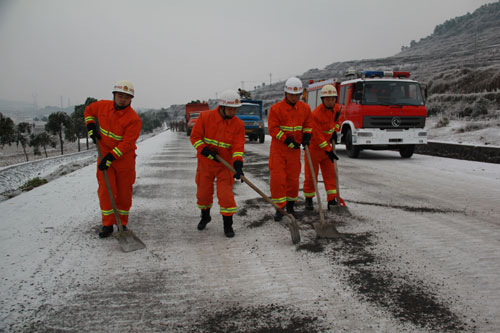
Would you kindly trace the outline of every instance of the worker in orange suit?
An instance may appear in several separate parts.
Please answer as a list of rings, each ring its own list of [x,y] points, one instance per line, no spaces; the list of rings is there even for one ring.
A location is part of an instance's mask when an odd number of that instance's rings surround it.
[[[333,136],[339,128],[339,124],[337,124],[337,114],[334,109],[337,97],[336,87],[328,84],[323,86],[320,92],[322,103],[311,112],[314,120],[314,135],[311,142],[310,149],[310,154],[315,176],[317,182],[319,167],[321,171],[327,196],[328,206],[328,210],[332,206],[337,205],[336,199],[337,189],[335,170],[333,162],[338,159],[329,142],[337,138]],[[305,210],[313,210],[313,199],[315,195],[315,190],[310,168],[308,162],[305,165],[305,179],[303,188],[303,192],[306,199]]]
[[[84,113],[85,121],[88,133],[94,142],[99,144],[103,158],[97,161],[98,166],[97,170],[98,192],[102,217],[102,227],[99,233],[100,238],[109,237],[113,232],[113,226],[116,222],[108,191],[105,182],[103,171],[106,170],[122,226],[125,231],[132,202],[132,191],[136,176],[135,168],[136,150],[136,143],[141,131],[141,119],[131,106],[131,102],[134,95],[134,87],[129,81],[121,80],[116,83],[113,89],[113,100],[103,100],[95,102],[86,107]]]
[[[287,212],[295,215],[294,206],[298,198],[299,186],[299,177],[301,170],[301,156],[300,145],[308,146],[311,139],[313,128],[313,121],[310,108],[307,104],[299,100],[303,91],[303,86],[301,81],[297,77],[292,77],[287,80],[285,84],[285,98],[281,101],[271,106],[268,118],[268,125],[269,133],[272,138],[270,149],[269,163],[271,196],[273,201],[281,208],[286,207]],[[283,216],[277,209],[274,217],[275,221],[280,221]]]
[[[202,112],[194,125],[190,138],[192,144],[197,151],[197,157],[198,161],[195,181],[197,185],[197,205],[201,212],[201,219],[197,227],[198,230],[204,230],[207,224],[211,221],[210,210],[213,204],[214,180],[216,180],[217,196],[223,221],[224,233],[226,237],[234,237],[233,222],[233,216],[237,210],[233,192],[234,179],[239,179],[243,174],[243,160],[245,137],[244,121],[234,116],[241,105],[240,96],[233,90],[227,90],[222,93],[217,109]],[[233,165],[236,172],[234,174],[226,167],[217,160],[216,155]]]

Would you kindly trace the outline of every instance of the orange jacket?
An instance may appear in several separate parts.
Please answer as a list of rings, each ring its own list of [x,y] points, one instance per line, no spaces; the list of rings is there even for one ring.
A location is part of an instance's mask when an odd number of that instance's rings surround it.
[[[131,156],[135,157],[136,143],[141,131],[142,123],[140,118],[131,106],[121,110],[115,110],[113,101],[107,100],[103,100],[92,103],[84,110],[85,124],[94,123],[98,122],[101,138],[99,142],[104,157],[109,151],[117,159],[124,158]]]
[[[201,112],[192,130],[190,138],[192,144],[197,151],[198,158],[202,158],[214,163],[217,163],[209,160],[200,154],[203,148],[207,146],[212,150],[216,150],[219,156],[231,164],[236,160],[243,161],[244,146],[245,140],[245,130],[243,121],[235,116],[230,119],[223,119],[219,112],[219,106],[215,109]]]
[[[311,111],[309,105],[299,100],[293,107],[287,103],[286,98],[281,101],[271,106],[269,111],[268,122],[269,135],[270,134],[272,138],[271,146],[278,141],[284,143],[287,137],[293,138],[299,145],[302,141],[303,133],[312,133],[313,129],[313,119],[311,115]]]
[[[324,104],[321,104],[313,110],[312,114],[314,121],[314,134],[311,140],[311,148],[316,148],[321,149],[327,152],[332,150],[330,143],[334,131],[339,131],[340,125],[334,121],[336,111],[332,110],[329,110],[325,108]]]

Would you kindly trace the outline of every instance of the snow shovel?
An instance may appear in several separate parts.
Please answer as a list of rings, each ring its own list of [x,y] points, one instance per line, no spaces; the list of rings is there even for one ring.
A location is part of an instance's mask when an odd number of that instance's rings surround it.
[[[118,232],[113,234],[113,235],[118,241],[122,250],[125,252],[130,252],[142,249],[146,247],[144,243],[130,230],[123,230],[123,229],[114,198],[107,173],[107,170],[103,170],[104,177],[107,189],[114,213],[116,224],[118,228]],[[100,161],[103,158],[100,147],[97,140],[96,145],[98,154]]]
[[[322,208],[320,194],[319,194],[317,182],[308,146],[306,144],[305,150],[308,162],[313,181],[315,191],[317,197],[318,209],[320,213],[320,222],[314,222],[313,225],[318,237],[325,238],[339,238],[340,234],[334,226],[326,223],[324,213]]]
[[[337,191],[336,194],[337,204],[336,206],[332,206],[329,208],[332,212],[337,214],[340,215],[350,216],[352,215],[346,205],[344,201],[340,196],[340,191],[339,178],[338,173],[337,160],[334,159],[334,166],[336,182]],[[336,145],[333,139],[332,142],[332,148],[334,153],[336,153]]]
[[[296,221],[293,215],[289,214],[281,208],[274,202],[264,193],[252,183],[243,175],[239,178],[248,185],[259,194],[268,202],[273,205],[275,209],[276,209],[289,220],[288,226],[290,231],[293,244],[298,244],[301,240],[298,226]],[[236,172],[234,168],[226,161],[216,154],[216,159],[234,173]]]

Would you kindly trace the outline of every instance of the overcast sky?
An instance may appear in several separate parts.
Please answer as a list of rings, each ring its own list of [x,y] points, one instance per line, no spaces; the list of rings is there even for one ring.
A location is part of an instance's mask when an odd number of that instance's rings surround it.
[[[473,11],[486,3],[497,2],[489,0],[235,0],[0,0],[0,99],[33,102],[35,95],[38,106],[55,105],[82,104],[87,96],[99,99],[112,99],[111,90],[116,80],[127,79],[135,85],[136,95],[132,105],[137,108],[154,108],[167,107],[172,104],[183,104],[194,99],[210,99],[228,88],[252,90],[254,86],[299,75],[311,68],[323,68],[332,62],[385,57],[398,53],[402,46],[431,34],[435,26],[447,20]]]

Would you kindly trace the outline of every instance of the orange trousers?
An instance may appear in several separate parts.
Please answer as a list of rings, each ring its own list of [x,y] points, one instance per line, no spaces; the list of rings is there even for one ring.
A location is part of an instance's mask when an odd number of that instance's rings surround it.
[[[214,181],[216,181],[218,203],[220,207],[220,214],[224,216],[231,216],[235,214],[237,210],[236,203],[234,199],[233,188],[234,180],[233,175],[230,170],[220,163],[208,160],[204,157],[199,157],[195,180],[197,185],[197,206],[201,209],[207,209],[212,207],[214,191]],[[204,159],[203,162],[199,160]]]
[[[334,165],[323,150],[318,148],[309,148],[314,171],[317,182],[319,167],[321,171],[327,196],[327,201],[330,201],[336,198],[337,190]],[[310,170],[309,164],[306,159],[305,164],[305,179],[303,187],[303,193],[306,198],[311,198],[315,196],[315,192],[313,180]]]
[[[301,168],[301,163],[300,159],[301,153],[301,149],[291,149],[283,144],[279,143],[275,146],[272,145],[269,158],[270,180],[271,198],[279,207],[283,208],[286,204],[287,201],[298,201],[299,183],[299,179]]]
[[[135,159],[131,161],[123,161],[115,160],[107,170],[107,174],[109,179],[110,185],[120,218],[122,225],[127,225],[128,221],[129,212],[132,205],[132,199],[133,185],[136,179],[135,164]],[[116,224],[116,220],[109,196],[105,181],[103,172],[97,169],[98,193],[102,216],[102,224],[105,226],[111,226]]]

